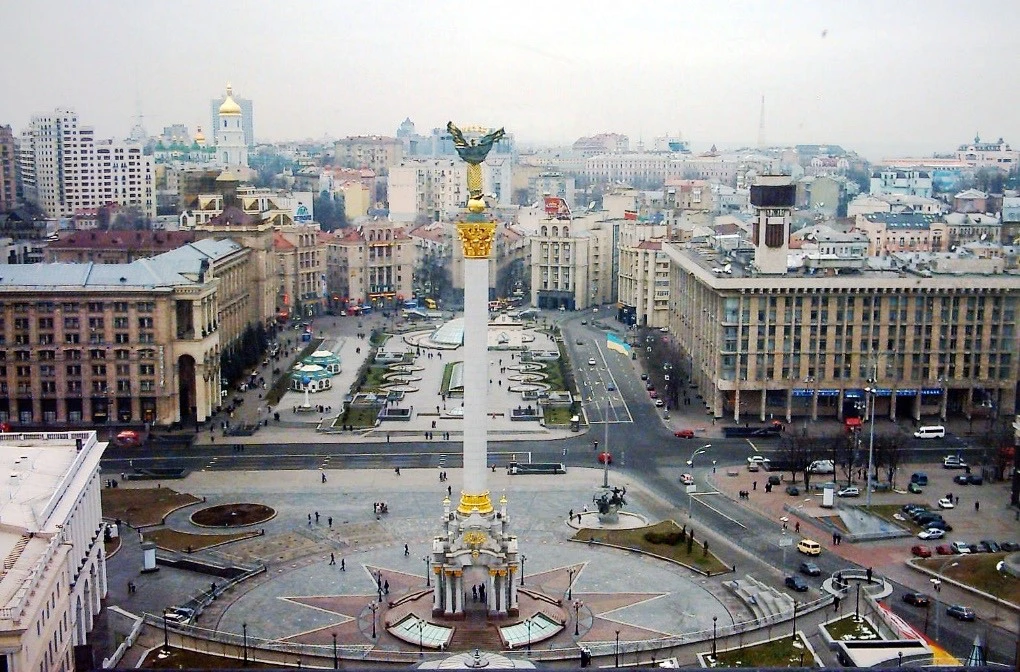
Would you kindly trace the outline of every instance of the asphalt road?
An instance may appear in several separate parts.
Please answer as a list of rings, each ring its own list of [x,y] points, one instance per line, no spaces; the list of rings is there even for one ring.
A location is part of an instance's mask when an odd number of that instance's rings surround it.
[[[555,442],[490,442],[488,463],[503,466],[515,455],[520,460],[565,462],[568,466],[594,466],[595,458],[594,440],[614,456],[614,466],[635,473],[663,499],[692,514],[692,525],[708,528],[742,548],[750,556],[773,567],[784,568],[784,552],[779,546],[775,523],[717,493],[705,492],[705,475],[711,462],[688,467],[685,463],[704,441],[676,439],[668,429],[629,360],[606,349],[605,333],[590,324],[592,313],[550,314],[551,319],[560,323],[573,361],[577,383],[583,391],[585,411],[593,429],[587,434]],[[239,451],[229,444],[148,450],[108,448],[101,463],[105,473],[113,475],[138,469],[232,470],[382,468],[459,468],[462,464],[459,442],[421,442],[342,444],[295,443],[250,445]],[[1012,662],[1017,635],[985,622],[963,623],[953,620],[933,604],[929,613],[901,602],[904,586],[895,585],[896,592],[888,601],[889,607],[917,629],[935,635],[937,621],[942,645],[963,661],[969,652],[975,636],[980,634],[989,645],[989,660]],[[779,441],[711,438],[711,457],[720,466],[744,464],[747,456],[757,451],[767,455],[776,450]],[[908,460],[938,462],[945,453],[964,449],[965,443],[954,436],[938,442],[908,440],[904,448]],[[815,560],[825,576],[846,568],[848,563],[834,554],[824,554]],[[691,498],[676,478],[683,471],[694,471],[700,492]],[[802,559],[791,547],[786,553],[786,567],[792,574]]]

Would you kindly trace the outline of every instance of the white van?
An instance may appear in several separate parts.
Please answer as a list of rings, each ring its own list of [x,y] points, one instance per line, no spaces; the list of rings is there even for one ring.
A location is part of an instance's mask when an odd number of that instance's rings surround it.
[[[813,474],[835,474],[835,463],[831,460],[816,460],[809,465],[807,471]]]
[[[944,438],[946,433],[944,426],[937,425],[935,426],[921,426],[918,430],[914,432],[914,437],[919,439]]]

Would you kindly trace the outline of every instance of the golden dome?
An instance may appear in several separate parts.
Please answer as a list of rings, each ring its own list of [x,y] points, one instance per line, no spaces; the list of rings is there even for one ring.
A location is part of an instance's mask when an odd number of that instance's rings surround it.
[[[219,115],[240,115],[242,112],[240,106],[236,103],[232,97],[232,87],[228,84],[226,91],[226,97],[219,109]]]
[[[206,142],[206,138],[201,129],[201,127],[197,127],[196,133],[194,137],[194,141],[200,145],[202,145]]]

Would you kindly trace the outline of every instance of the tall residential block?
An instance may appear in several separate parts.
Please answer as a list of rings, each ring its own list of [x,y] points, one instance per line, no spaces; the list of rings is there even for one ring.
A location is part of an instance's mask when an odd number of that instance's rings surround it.
[[[0,213],[8,211],[14,208],[16,203],[16,192],[17,176],[16,169],[17,159],[15,142],[11,127],[7,126],[0,126]]]

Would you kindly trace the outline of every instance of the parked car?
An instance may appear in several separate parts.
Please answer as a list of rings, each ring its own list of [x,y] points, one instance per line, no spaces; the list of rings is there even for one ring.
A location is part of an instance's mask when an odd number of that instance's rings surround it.
[[[983,479],[982,474],[972,473],[967,475],[968,479],[968,483],[972,485],[983,485]]]
[[[592,357],[588,359],[588,365],[591,366],[596,366],[597,363],[595,358],[593,357]]]
[[[943,467],[946,469],[965,469],[968,465],[960,456],[946,456],[943,460]]]
[[[659,398],[658,397],[657,391],[653,390],[652,390],[650,391],[649,392],[649,397],[653,399]]]
[[[936,546],[935,551],[937,555],[952,555],[954,552],[950,544],[941,544]]]
[[[934,520],[927,523],[927,529],[938,529],[948,533],[952,531],[953,529],[952,525],[941,519],[939,520]]]
[[[965,621],[974,621],[976,617],[974,612],[971,608],[961,605],[954,604],[947,607],[946,612],[949,616]]]
[[[585,345],[584,344],[584,341],[581,339],[577,339],[576,341],[576,345],[581,346]]]
[[[966,542],[962,541],[955,541],[951,543],[952,552],[956,554],[969,554],[971,551],[970,544]]]
[[[648,379],[648,375],[647,373],[643,373],[640,375],[640,379],[643,380],[643,381]]]
[[[1011,552],[1020,550],[1020,545],[1015,542],[1008,541],[1004,541],[1000,543],[1000,550],[1002,551]]]
[[[908,592],[903,595],[902,600],[906,603],[914,606],[923,607],[927,607],[930,603],[930,599],[926,594],[915,592]]]
[[[695,434],[694,429],[681,429],[674,432],[674,436],[677,438],[690,439],[694,438]]]
[[[856,497],[860,496],[860,489],[855,486],[850,486],[842,489],[838,491],[837,495],[840,497]]]
[[[918,538],[924,540],[935,540],[944,538],[945,534],[945,531],[937,528],[929,528],[924,530],[917,535]]]
[[[998,543],[993,540],[983,540],[979,542],[979,545],[983,544],[987,546],[989,550],[986,552],[996,553],[1001,551],[1001,547]]]
[[[787,486],[785,490],[788,495],[793,496],[799,496],[800,492],[799,488],[795,485],[791,485],[793,484]]]
[[[772,486],[776,486],[781,484],[781,476],[777,474],[769,475],[767,482]]]
[[[921,510],[928,510],[924,506],[919,504],[913,503],[909,503],[901,506],[901,511],[909,515],[916,511]]]
[[[803,574],[810,576],[820,576],[821,571],[818,565],[811,561],[803,561],[799,567],[799,571]]]
[[[955,508],[953,501],[947,497],[939,499],[937,504],[940,509],[951,509]]]
[[[908,492],[915,494],[922,494],[922,487],[917,483],[912,482],[908,486]]]
[[[680,477],[680,483],[684,485],[693,485],[695,481],[693,475],[689,473],[683,473]]]
[[[974,553],[987,553],[992,552],[991,548],[987,541],[982,540],[975,544],[971,546],[971,551]]]
[[[966,474],[959,474],[953,477],[953,482],[962,485],[968,485],[970,482],[969,476]]]
[[[821,547],[818,542],[808,539],[802,539],[797,545],[797,550],[805,555],[814,556],[820,555],[821,551]]]
[[[617,388],[616,388],[615,384],[609,382],[606,386],[607,391],[616,391]]]
[[[810,586],[800,577],[795,575],[785,577],[785,586],[797,592],[806,592]]]
[[[915,545],[911,549],[912,555],[923,558],[932,557],[932,552],[929,546],[923,545]]]
[[[648,391],[652,391],[656,389],[653,383],[649,382],[647,382],[645,387],[647,392]]]

